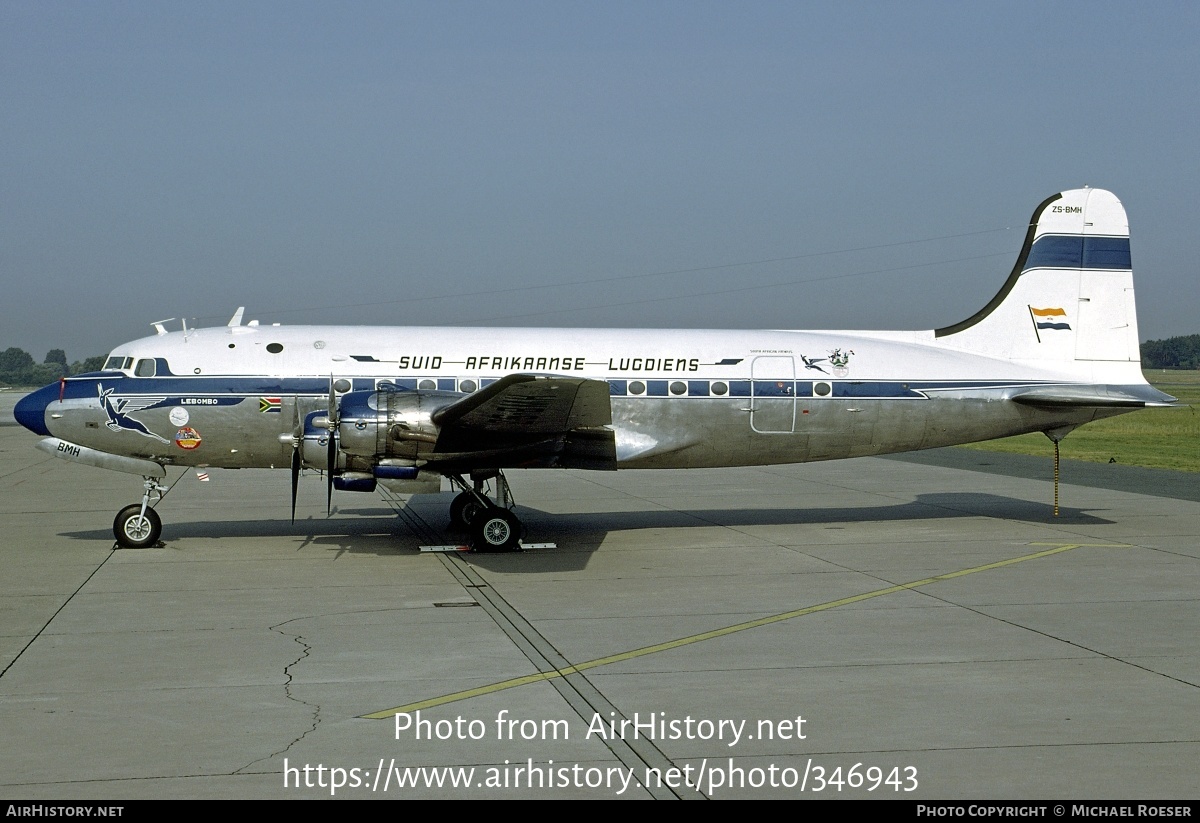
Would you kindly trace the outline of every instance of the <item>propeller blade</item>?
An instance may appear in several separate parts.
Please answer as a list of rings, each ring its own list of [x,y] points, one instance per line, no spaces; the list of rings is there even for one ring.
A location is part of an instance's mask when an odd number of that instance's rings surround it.
[[[336,429],[331,429],[328,434],[327,459],[327,516],[331,514],[331,505],[333,486],[333,473],[336,465],[337,453],[337,447],[335,439],[336,433]]]
[[[334,471],[336,466],[337,452],[336,436],[338,423],[338,407],[333,374],[330,374],[329,395],[327,414],[328,425],[327,448],[327,516],[331,515],[331,507]]]
[[[291,458],[291,521],[294,525],[295,519],[296,505],[297,501],[298,485],[301,467],[301,459],[298,447],[294,447]]]
[[[302,463],[300,448],[303,436],[303,432],[300,420],[298,398],[293,396],[293,449],[291,457],[291,521],[294,526],[298,489],[298,484]]]

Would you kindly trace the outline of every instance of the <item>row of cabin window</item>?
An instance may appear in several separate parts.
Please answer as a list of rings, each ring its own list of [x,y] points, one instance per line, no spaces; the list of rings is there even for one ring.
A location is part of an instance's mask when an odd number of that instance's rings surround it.
[[[788,380],[770,381],[753,381],[655,380],[609,380],[610,396],[725,396],[744,397],[755,396],[827,396],[831,390],[830,384],[822,382],[812,383]],[[434,378],[407,379],[380,382],[376,385],[381,388],[391,385],[404,389],[455,391],[471,393],[494,382],[497,378],[485,378],[477,382],[472,379]],[[134,374],[139,377],[155,377],[156,365],[154,359],[138,359]],[[105,364],[105,370],[129,369],[134,358],[111,357]]]
[[[743,397],[758,396],[793,397],[828,396],[832,390],[830,383],[786,380],[769,381],[645,380],[615,380],[608,380],[611,396],[690,396],[695,397],[722,396]],[[431,391],[455,391],[470,393],[494,383],[498,378],[468,379],[456,380],[452,378],[413,378],[378,381],[377,388],[394,386],[400,389]]]

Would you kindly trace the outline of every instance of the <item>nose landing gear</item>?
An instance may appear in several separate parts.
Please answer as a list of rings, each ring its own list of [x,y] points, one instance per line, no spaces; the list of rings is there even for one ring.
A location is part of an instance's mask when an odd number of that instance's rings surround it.
[[[160,501],[171,488],[158,483],[156,478],[146,476],[144,480],[144,493],[141,503],[126,506],[118,512],[113,524],[114,535],[117,542],[122,548],[144,548],[156,545],[161,535],[162,527],[161,518],[151,506],[152,495],[155,503]]]

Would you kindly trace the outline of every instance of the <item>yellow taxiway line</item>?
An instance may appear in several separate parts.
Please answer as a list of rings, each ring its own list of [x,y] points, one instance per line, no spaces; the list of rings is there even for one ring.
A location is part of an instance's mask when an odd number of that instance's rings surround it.
[[[824,611],[891,594],[1046,557],[1083,547],[1126,548],[1125,544],[1093,544],[1077,543],[1065,544],[1033,543],[1029,545],[1048,545],[1052,548],[996,562],[916,580],[728,626],[588,661],[559,669],[522,676],[411,703],[360,716],[365,719],[391,719],[398,713],[409,713],[529,684],[551,680],[603,666],[633,659]]]

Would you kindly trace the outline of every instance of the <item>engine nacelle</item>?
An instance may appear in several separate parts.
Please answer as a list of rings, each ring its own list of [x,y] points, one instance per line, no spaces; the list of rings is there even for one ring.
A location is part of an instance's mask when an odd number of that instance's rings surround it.
[[[458,393],[423,391],[363,391],[347,393],[340,399],[338,441],[340,450],[352,456],[381,460],[385,458],[420,461],[434,449],[440,429],[431,421],[432,413],[462,398]]]

